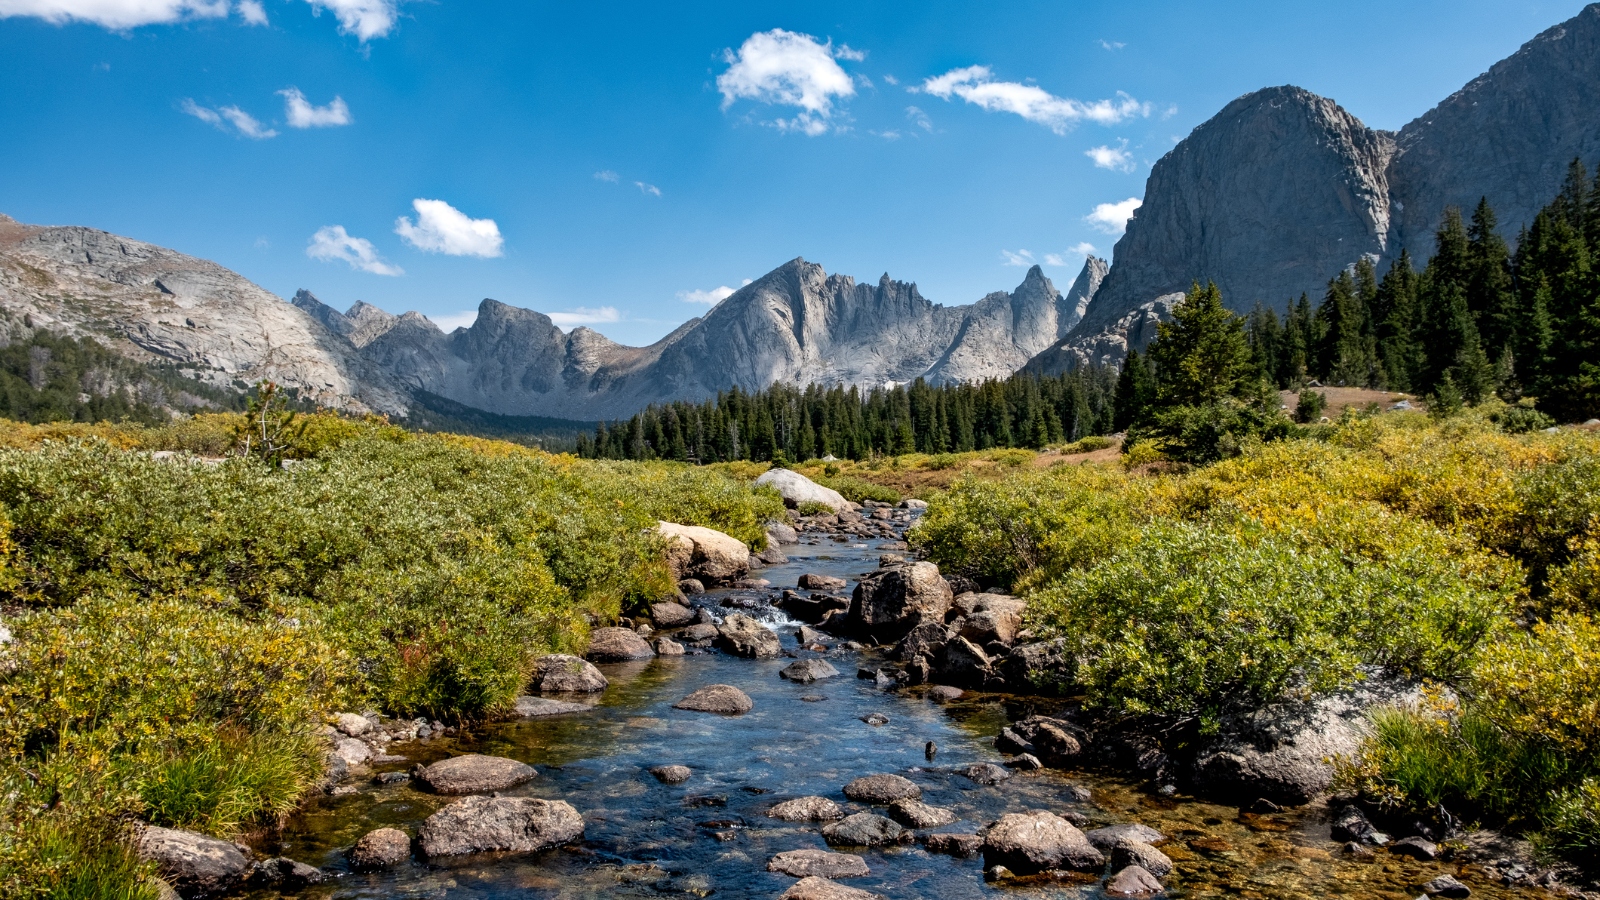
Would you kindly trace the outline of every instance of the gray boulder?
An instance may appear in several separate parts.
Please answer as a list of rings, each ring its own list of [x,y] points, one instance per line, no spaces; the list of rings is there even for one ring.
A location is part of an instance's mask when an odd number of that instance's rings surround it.
[[[953,593],[933,563],[916,562],[881,569],[863,578],[854,590],[846,626],[879,642],[897,641],[918,625],[925,623],[942,624]]]
[[[599,662],[619,662],[654,658],[654,652],[644,637],[629,629],[617,627],[602,627],[591,632],[589,649],[586,653],[587,658]]]
[[[1443,874],[1429,881],[1422,886],[1422,890],[1428,895],[1450,898],[1454,900],[1469,897],[1472,893],[1469,887],[1454,877],[1448,874]]]
[[[1164,888],[1153,873],[1137,865],[1132,865],[1118,870],[1107,882],[1104,889],[1106,894],[1113,896],[1151,896],[1164,893]]]
[[[785,679],[799,683],[809,684],[815,681],[839,675],[838,670],[825,660],[819,659],[803,659],[791,664],[780,671],[780,676]]]
[[[737,715],[750,711],[753,707],[753,701],[742,691],[730,685],[714,684],[697,689],[673,706],[678,709],[729,715]]]
[[[571,805],[565,802],[522,797],[490,797],[476,796],[457,801],[437,811],[426,820],[419,833],[418,842],[423,853],[430,858],[436,858],[492,851],[526,853],[564,844],[582,837],[585,825],[583,819]]]
[[[980,763],[969,766],[962,770],[962,774],[974,782],[982,785],[991,786],[998,784],[1011,778],[1013,773],[1000,766],[992,763]]]
[[[252,866],[249,848],[237,843],[223,841],[198,833],[146,825],[140,830],[137,841],[137,851],[140,859],[154,863],[162,878],[186,898],[207,896],[225,893],[237,887],[248,874]]]
[[[833,800],[818,796],[807,796],[783,801],[774,805],[766,814],[770,817],[790,822],[809,821],[826,821],[842,818],[844,813]]]
[[[976,856],[981,852],[984,840],[982,835],[958,833],[940,833],[926,835],[924,845],[929,852],[946,854],[962,858],[968,858]]]
[[[1067,769],[1080,761],[1090,742],[1089,735],[1085,730],[1065,720],[1042,716],[1032,716],[1013,724],[1003,731],[996,743],[998,748],[1005,752],[1032,753],[1048,766]]]
[[[561,653],[551,653],[533,661],[533,689],[551,693],[595,693],[605,689],[609,683],[592,662]]]
[[[739,657],[755,659],[770,659],[782,656],[781,642],[775,632],[751,617],[740,613],[734,613],[727,616],[719,629],[716,643],[724,651]]]
[[[686,651],[684,645],[666,637],[660,637],[654,642],[653,646],[658,656],[666,657],[681,656],[685,655]]]
[[[681,765],[663,765],[650,768],[649,772],[662,783],[673,785],[684,783],[692,777],[692,771],[689,767]]]
[[[847,585],[846,579],[837,577],[808,573],[800,575],[797,582],[800,589],[827,592],[835,592],[842,591]]]
[[[889,819],[875,814],[863,812],[852,815],[823,827],[822,832],[827,844],[843,846],[880,846],[901,843],[909,836],[900,825]]]
[[[1000,865],[1019,875],[1030,875],[1054,869],[1068,869],[1080,871],[1098,871],[1105,863],[1104,857],[1077,828],[1067,821],[1047,811],[1007,814],[991,825],[985,835],[983,850],[986,867]]]
[[[861,856],[818,849],[802,849],[777,853],[766,865],[767,871],[802,878],[813,876],[830,879],[866,876],[870,872],[866,862]]]
[[[380,869],[405,862],[411,855],[411,839],[406,833],[394,828],[381,828],[370,832],[360,838],[347,854],[352,867],[358,870]]]
[[[994,666],[997,672],[1009,690],[1020,693],[1056,695],[1068,687],[1066,675],[1069,662],[1064,640],[1057,639],[1049,641],[1025,643],[1012,647],[1008,655]]]
[[[965,637],[957,636],[946,642],[934,662],[934,676],[939,682],[966,688],[983,688],[992,673],[990,658],[984,650]]]
[[[467,754],[424,766],[418,766],[413,773],[413,778],[435,793],[446,794],[460,794],[501,791],[533,779],[538,774],[532,767],[512,759],[476,754]]]
[[[780,494],[788,506],[796,507],[804,503],[814,503],[828,506],[836,512],[852,511],[852,504],[836,491],[825,487],[790,469],[774,468],[764,473],[755,480],[755,486],[770,486]]]
[[[914,799],[902,799],[894,802],[889,806],[888,813],[890,818],[907,827],[921,829],[936,827],[953,823],[959,819],[955,813],[948,809],[931,806]]]
[[[689,625],[694,619],[694,612],[685,605],[672,601],[662,601],[651,605],[651,619],[658,628],[675,628]]]
[[[328,881],[328,875],[319,868],[284,857],[276,857],[257,864],[252,874],[252,880],[281,889],[294,890]]]
[[[1115,844],[1110,853],[1111,869],[1118,870],[1132,866],[1142,868],[1158,878],[1167,877],[1173,870],[1173,861],[1161,851],[1147,843],[1129,838],[1124,838]]]
[[[798,533],[791,524],[773,519],[766,524],[766,532],[770,543],[783,544],[797,544],[799,540]]]
[[[878,804],[888,804],[900,799],[920,799],[922,791],[918,785],[903,777],[891,774],[876,774],[858,778],[847,784],[843,789],[844,796],[859,802]]]
[[[1166,841],[1166,836],[1155,829],[1142,824],[1132,823],[1103,827],[1086,832],[1086,838],[1097,848],[1108,854],[1121,842],[1130,840],[1152,845]]]
[[[693,578],[705,584],[719,584],[740,578],[748,574],[750,566],[750,554],[748,548],[740,541],[726,534],[709,528],[660,522],[657,530],[667,544],[667,563],[677,581]]]
[[[885,900],[884,896],[863,890],[839,884],[831,880],[817,876],[809,876],[802,879],[779,896],[779,900]]]

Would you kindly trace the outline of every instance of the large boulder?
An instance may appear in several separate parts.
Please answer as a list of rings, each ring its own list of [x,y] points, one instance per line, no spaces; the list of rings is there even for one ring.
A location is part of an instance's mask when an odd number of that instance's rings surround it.
[[[740,578],[748,574],[750,567],[750,554],[748,548],[740,541],[726,534],[709,528],[660,522],[657,529],[667,544],[667,562],[676,580],[695,579],[706,584],[717,584]]]
[[[571,842],[582,836],[585,824],[578,812],[567,802],[521,797],[491,797],[475,796],[453,803],[437,811],[426,820],[418,835],[419,846],[426,856],[436,858],[491,851],[512,852],[531,852]]]
[[[1334,780],[1334,758],[1355,755],[1365,733],[1368,711],[1380,705],[1412,705],[1421,699],[1415,686],[1404,682],[1375,682],[1312,701],[1275,703],[1222,721],[1218,736],[1200,747],[1193,764],[1192,783],[1196,793],[1227,804],[1246,805],[1263,798],[1282,804],[1305,804],[1328,792]]]
[[[139,833],[137,847],[140,858],[155,864],[162,878],[186,898],[202,897],[225,893],[237,887],[249,872],[252,866],[249,849],[239,844],[220,840],[193,832],[146,825]]]
[[[619,627],[604,627],[591,631],[589,648],[586,653],[588,659],[600,662],[619,662],[653,658],[654,652],[646,640],[634,631]]]
[[[942,624],[953,594],[934,563],[916,562],[883,568],[863,578],[854,590],[847,620],[848,628],[880,642],[897,641],[917,626],[925,623]]]
[[[1068,686],[1066,682],[1069,663],[1065,639],[1023,644],[1012,647],[1009,654],[994,667],[1005,683],[1007,689],[1019,693],[1052,695],[1062,693]]]
[[[693,610],[686,606],[673,600],[669,600],[655,603],[651,605],[650,614],[651,619],[657,628],[677,628],[691,624],[694,620],[695,614]]]
[[[414,779],[432,791],[442,794],[462,794],[501,791],[533,779],[538,774],[532,767],[512,759],[476,754],[466,754],[437,762],[427,766],[417,766],[412,774]]]
[[[1032,811],[1005,815],[988,827],[983,848],[985,868],[1000,865],[1019,875],[1030,875],[1054,869],[1068,869],[1082,871],[1098,871],[1105,865],[1104,857],[1077,828],[1067,821],[1047,811]]]
[[[535,661],[531,684],[534,689],[541,692],[558,692],[591,693],[605,690],[609,683],[607,679],[594,665],[579,657],[563,654],[548,654]]]
[[[836,512],[852,511],[852,504],[836,491],[818,484],[800,473],[788,469],[774,468],[767,471],[754,481],[757,486],[765,485],[773,488],[781,495],[788,506],[795,507],[805,503],[813,503],[828,506]]]
[[[964,636],[956,636],[945,643],[934,661],[934,675],[937,682],[966,688],[982,688],[991,676],[991,660],[982,648]]]
[[[734,613],[727,616],[718,631],[717,644],[724,651],[736,656],[753,659],[772,659],[782,655],[782,646],[776,633],[751,617],[738,613]]]
[[[750,711],[753,707],[753,701],[741,690],[730,685],[720,684],[711,684],[696,690],[673,706],[678,709],[713,713],[727,715],[737,715]]]

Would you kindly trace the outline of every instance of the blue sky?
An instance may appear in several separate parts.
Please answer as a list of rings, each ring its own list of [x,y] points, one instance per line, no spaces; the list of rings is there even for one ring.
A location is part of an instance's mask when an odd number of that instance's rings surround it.
[[[798,255],[868,281],[887,271],[941,304],[962,304],[1016,285],[1035,260],[1062,287],[1076,274],[1087,244],[1109,256],[1119,218],[1142,192],[1150,164],[1233,97],[1289,82],[1335,99],[1371,126],[1396,129],[1583,4],[1574,0],[1403,2],[755,3],[643,4],[354,0],[0,0],[0,210],[28,223],[90,225],[218,261],[285,297],[304,286],[341,310],[356,300],[456,323],[485,296],[550,313],[629,343],[646,343],[709,308],[705,301]]]

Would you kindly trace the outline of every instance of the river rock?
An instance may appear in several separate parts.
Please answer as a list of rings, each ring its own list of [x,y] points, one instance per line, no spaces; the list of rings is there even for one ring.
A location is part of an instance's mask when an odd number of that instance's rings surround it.
[[[800,589],[827,592],[835,592],[842,591],[847,585],[846,579],[837,577],[808,573],[799,576],[797,584]]]
[[[919,786],[904,777],[892,774],[875,774],[858,778],[845,785],[843,789],[845,796],[855,801],[876,804],[888,804],[901,799],[920,799],[922,791]]]
[[[658,628],[675,628],[685,626],[691,623],[694,618],[694,612],[685,605],[673,601],[663,601],[651,605],[651,618]]]
[[[553,693],[598,693],[612,683],[590,662],[562,653],[551,653],[545,657],[539,657],[533,664],[533,689]]]
[[[361,837],[347,854],[352,867],[358,870],[367,870],[383,868],[401,863],[409,859],[411,851],[411,839],[405,832],[394,828],[379,828]]]
[[[788,562],[788,558],[778,543],[769,537],[767,544],[763,550],[752,557],[767,566],[780,565]]]
[[[591,632],[589,649],[586,654],[587,658],[599,662],[619,662],[652,658],[654,653],[647,641],[637,633],[629,629],[618,627],[602,627]]]
[[[704,583],[698,579],[693,578],[679,579],[677,586],[680,592],[689,596],[704,594],[706,590]]]
[[[653,646],[658,656],[667,657],[685,655],[686,649],[684,645],[666,637],[661,637],[656,640]]]
[[[906,836],[906,832],[900,825],[889,819],[872,813],[863,812],[852,815],[823,827],[822,834],[829,845],[862,846],[879,846],[900,843]]]
[[[1012,595],[974,591],[957,592],[953,597],[948,615],[952,620],[957,617],[969,619],[982,612],[1010,612],[1020,616],[1026,605],[1022,599]]]
[[[344,738],[334,742],[332,754],[348,767],[354,767],[364,764],[375,755],[374,749],[366,742],[353,738]]]
[[[649,772],[662,783],[673,785],[684,783],[692,777],[692,771],[689,767],[682,765],[663,765],[650,768]]]
[[[999,643],[1008,646],[1012,644],[1021,628],[1021,616],[1016,612],[997,610],[985,610],[965,618],[959,635],[979,646],[985,646],[991,643]]]
[[[934,676],[939,682],[967,688],[983,688],[992,674],[990,657],[983,649],[964,637],[956,636],[945,643],[934,662]]]
[[[373,731],[375,727],[371,721],[365,717],[354,713],[340,713],[335,716],[334,727],[343,734],[352,737],[359,737]]]
[[[861,856],[818,849],[802,849],[777,853],[766,865],[767,871],[802,878],[810,876],[832,879],[864,876],[870,873],[866,862]]]
[[[1106,882],[1105,893],[1114,896],[1148,896],[1164,893],[1164,888],[1154,874],[1135,864],[1121,869]]]
[[[897,641],[918,625],[925,623],[942,624],[951,599],[951,591],[933,563],[916,562],[879,570],[863,578],[855,588],[847,620],[848,627],[880,642]]]
[[[1439,896],[1449,898],[1465,898],[1470,896],[1472,892],[1468,886],[1449,874],[1443,874],[1429,881],[1422,886],[1422,890],[1431,896]]]
[[[834,639],[830,636],[816,629],[803,625],[797,629],[796,636],[799,643],[803,646],[826,645],[832,644]]]
[[[978,855],[983,846],[983,836],[975,834],[953,833],[928,834],[924,840],[924,845],[929,852],[946,854],[962,858],[970,858]]]
[[[1064,638],[1049,641],[1025,643],[1014,646],[1006,657],[994,665],[997,672],[1011,691],[1048,695],[1060,694],[1068,686],[1067,671],[1069,662]]]
[[[1415,684],[1375,681],[1306,703],[1286,702],[1271,704],[1242,715],[1222,719],[1219,736],[1200,747],[1193,764],[1192,785],[1198,795],[1240,807],[1263,797],[1281,804],[1304,804],[1328,792],[1333,783],[1335,757],[1354,757],[1364,736],[1368,711],[1380,705],[1410,706],[1421,699]]]
[[[240,885],[252,866],[249,848],[239,844],[220,840],[194,832],[145,825],[138,834],[137,851],[141,859],[154,863],[162,877],[184,897],[195,897],[225,893]]]
[[[959,818],[955,813],[947,809],[931,806],[914,799],[902,799],[894,802],[889,806],[888,813],[890,818],[907,827],[921,829],[936,827],[953,823]]]
[[[474,796],[452,803],[429,816],[419,832],[418,843],[424,855],[434,858],[490,851],[531,852],[567,843],[582,836],[585,824],[578,812],[567,802],[523,797],[494,797]]]
[[[1004,752],[1031,753],[1038,757],[1047,765],[1058,768],[1070,767],[1080,760],[1089,743],[1089,735],[1085,730],[1065,720],[1043,716],[1032,716],[1010,725],[995,744]]]
[[[740,578],[748,574],[750,566],[750,554],[748,548],[740,541],[726,534],[709,528],[660,522],[657,529],[667,543],[667,563],[677,580],[695,578],[706,584],[719,584]]]
[[[413,773],[414,778],[432,791],[442,794],[462,794],[501,791],[533,779],[537,773],[532,767],[512,759],[478,754],[468,754],[436,762],[427,766],[418,766]]]
[[[1142,824],[1130,823],[1099,828],[1086,832],[1085,837],[1098,849],[1105,853],[1110,853],[1118,843],[1128,840],[1136,841],[1149,845],[1160,843],[1166,840],[1166,836],[1155,829]]]
[[[277,857],[260,862],[255,867],[252,874],[252,880],[281,889],[295,890],[327,881],[329,876],[317,867],[284,857]]]
[[[766,532],[770,542],[781,544],[797,544],[799,540],[799,535],[792,525],[786,522],[774,520],[766,523]]]
[[[1371,845],[1382,845],[1388,843],[1388,837],[1376,829],[1361,810],[1354,806],[1345,806],[1334,813],[1331,823],[1331,836],[1338,841],[1348,841]]]
[[[698,623],[685,628],[680,634],[686,641],[695,642],[713,640],[719,633],[718,625],[712,623]]]
[[[931,661],[938,658],[945,644],[951,637],[944,624],[930,622],[917,625],[908,631],[895,646],[892,652],[892,657],[908,663],[920,658]]]
[[[884,896],[863,890],[839,884],[831,880],[816,876],[809,876],[802,879],[779,896],[778,900],[885,900]]]
[[[1129,838],[1123,838],[1112,847],[1110,854],[1110,862],[1112,870],[1118,870],[1132,866],[1142,868],[1158,878],[1167,877],[1173,870],[1173,861],[1161,851],[1147,843]]]
[[[1104,857],[1077,828],[1068,821],[1046,811],[1007,814],[991,825],[986,833],[983,850],[986,867],[1001,865],[1020,875],[1030,875],[1053,869],[1069,869],[1083,871],[1099,870],[1104,864]]]
[[[724,651],[739,657],[757,659],[772,659],[782,655],[781,643],[776,633],[751,617],[740,613],[734,613],[727,616],[718,631],[717,644]]]
[[[836,513],[852,511],[852,504],[836,491],[818,484],[805,476],[790,469],[774,468],[762,474],[753,482],[757,486],[770,486],[782,496],[786,505],[794,507],[807,503],[821,504],[833,509]]]
[[[830,799],[818,796],[807,796],[783,801],[774,805],[768,812],[767,816],[785,821],[824,821],[842,818],[844,814],[838,805]]]
[[[741,690],[730,685],[720,684],[711,684],[696,690],[673,706],[678,709],[730,715],[736,715],[750,711],[753,707],[753,701]]]
[[[514,715],[523,718],[537,718],[592,711],[593,707],[584,704],[560,701],[549,698],[524,695],[516,698],[513,707]]]
[[[1012,773],[1006,769],[993,763],[980,763],[969,766],[962,770],[962,774],[971,780],[981,785],[992,786],[1012,778]]]
[[[780,676],[791,681],[808,684],[818,680],[840,675],[838,670],[825,660],[812,658],[799,660],[780,670]]]
[[[928,698],[936,702],[950,702],[961,698],[965,694],[962,690],[953,686],[941,685],[936,685],[929,689],[927,693]]]
[[[1407,856],[1424,861],[1430,861],[1438,858],[1440,852],[1437,844],[1422,837],[1414,836],[1394,842],[1389,849],[1392,854]]]

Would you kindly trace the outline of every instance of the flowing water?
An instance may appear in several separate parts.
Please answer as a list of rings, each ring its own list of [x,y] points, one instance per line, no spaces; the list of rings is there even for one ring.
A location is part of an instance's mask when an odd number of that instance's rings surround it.
[[[549,898],[778,897],[795,879],[764,871],[777,851],[825,847],[818,823],[784,823],[763,815],[778,800],[812,794],[830,797],[852,812],[865,807],[845,801],[840,788],[856,776],[899,773],[921,785],[925,803],[954,810],[962,820],[934,831],[974,831],[1005,813],[1033,809],[1080,813],[1094,826],[1129,822],[1149,824],[1170,838],[1161,847],[1177,865],[1167,883],[1170,897],[1296,898],[1328,896],[1411,900],[1432,877],[1448,872],[1468,883],[1477,897],[1533,896],[1544,892],[1500,886],[1469,867],[1405,859],[1381,852],[1368,861],[1345,859],[1329,836],[1325,811],[1315,809],[1262,816],[1187,799],[1160,797],[1129,781],[1102,773],[1040,770],[985,788],[957,773],[972,762],[1001,762],[991,740],[1007,720],[1051,709],[1050,700],[970,694],[951,703],[935,703],[916,690],[889,693],[855,677],[857,667],[877,661],[871,653],[834,651],[829,657],[841,675],[808,685],[790,683],[777,675],[792,659],[750,661],[713,653],[601,667],[612,682],[591,712],[495,725],[468,736],[390,746],[407,760],[377,770],[402,770],[467,751],[504,756],[534,765],[540,776],[507,794],[567,800],[588,824],[582,844],[531,855],[484,855],[438,865],[417,861],[379,873],[349,873],[342,852],[370,829],[391,825],[413,833],[431,812],[450,801],[410,786],[364,784],[356,794],[321,799],[293,819],[272,851],[340,873],[332,882],[298,892],[301,898]],[[984,883],[981,859],[957,859],[911,845],[882,849],[843,849],[866,857],[871,874],[840,882],[894,898],[1100,897],[1099,879],[1001,886]],[[878,545],[825,543],[791,548],[790,563],[761,571],[776,586],[791,586],[803,571],[856,578],[877,566]],[[754,700],[754,711],[733,718],[676,710],[671,705],[702,684],[736,684]],[[646,769],[663,764],[687,764],[695,775],[683,785],[661,785]],[[795,648],[794,625],[767,611],[786,648]],[[1091,789],[1089,801],[1072,800],[1074,784]],[[713,606],[730,592],[714,592],[695,600]],[[890,717],[884,726],[861,721],[872,712]],[[939,747],[933,762],[924,757],[928,740]]]

